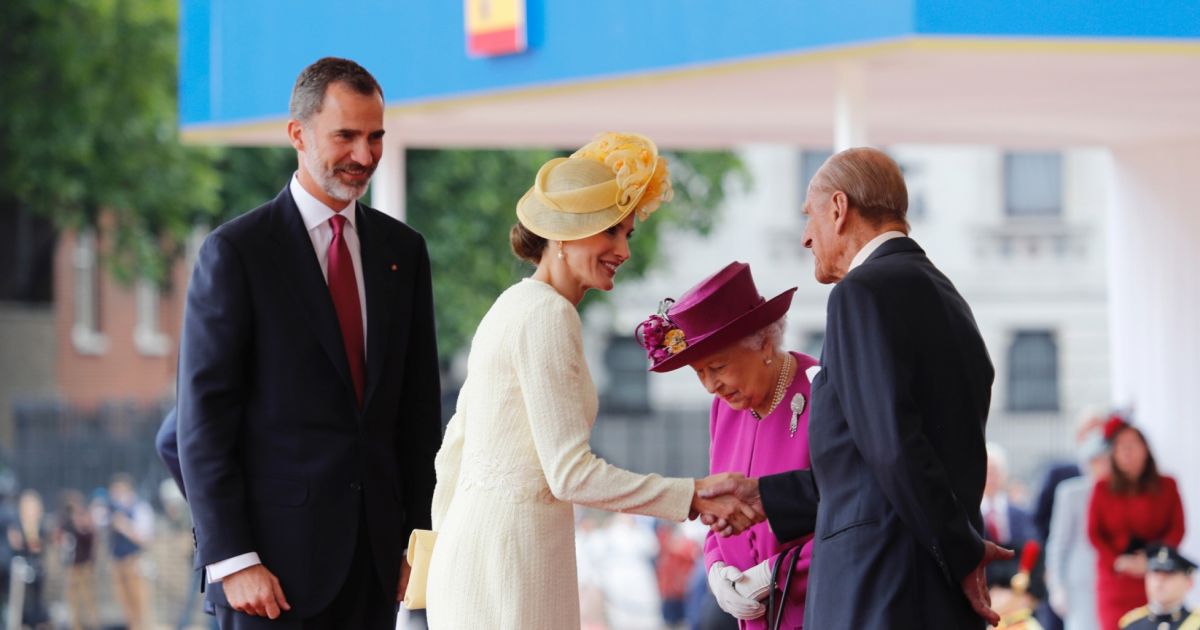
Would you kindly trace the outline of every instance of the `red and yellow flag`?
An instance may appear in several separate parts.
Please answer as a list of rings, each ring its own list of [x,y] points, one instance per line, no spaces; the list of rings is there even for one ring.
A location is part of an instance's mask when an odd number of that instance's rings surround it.
[[[527,46],[526,27],[525,0],[465,0],[465,23],[467,38],[467,51],[470,56],[477,57],[496,56],[523,52]]]

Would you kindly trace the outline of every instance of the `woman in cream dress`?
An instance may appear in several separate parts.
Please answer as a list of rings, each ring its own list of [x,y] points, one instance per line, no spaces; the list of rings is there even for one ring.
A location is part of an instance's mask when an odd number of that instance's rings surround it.
[[[695,512],[730,514],[730,518],[750,520],[753,514],[725,497],[720,505],[696,497],[697,481],[636,474],[612,466],[590,452],[589,437],[599,403],[584,357],[577,305],[588,289],[610,290],[618,267],[627,260],[635,215],[644,220],[671,193],[665,163],[650,140],[636,134],[603,134],[568,158],[555,158],[541,167],[532,188],[520,201],[510,239],[516,255],[537,265],[536,273],[503,292],[482,320],[472,341],[466,379],[436,462],[437,480],[431,518],[438,537],[432,556],[427,589],[428,622],[432,630],[578,629],[580,622],[574,539],[574,504],[682,521]]]

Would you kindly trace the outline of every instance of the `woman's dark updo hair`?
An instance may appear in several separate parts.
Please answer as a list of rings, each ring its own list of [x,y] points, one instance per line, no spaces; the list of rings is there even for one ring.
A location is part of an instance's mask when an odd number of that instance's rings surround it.
[[[536,266],[540,261],[548,243],[546,239],[532,232],[518,221],[510,228],[510,243],[512,250],[517,257],[531,263]]]

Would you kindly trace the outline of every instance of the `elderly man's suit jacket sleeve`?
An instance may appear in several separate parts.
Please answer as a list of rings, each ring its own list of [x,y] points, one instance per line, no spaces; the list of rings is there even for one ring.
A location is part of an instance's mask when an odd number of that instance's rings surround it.
[[[791,541],[813,533],[815,529],[819,495],[811,470],[797,470],[763,477],[759,480],[761,497],[771,530],[780,541]]]

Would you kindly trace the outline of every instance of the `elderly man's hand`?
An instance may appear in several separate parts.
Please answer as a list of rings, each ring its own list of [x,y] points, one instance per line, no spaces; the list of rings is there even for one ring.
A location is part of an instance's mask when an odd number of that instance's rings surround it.
[[[984,540],[984,555],[977,567],[963,578],[961,586],[964,593],[975,612],[992,626],[998,625],[1001,617],[991,609],[991,601],[986,581],[985,567],[993,561],[1014,558],[1014,552]]]
[[[700,509],[702,522],[710,527],[714,532],[726,537],[740,533],[752,525],[766,519],[759,493],[757,479],[751,479],[737,473],[721,473],[697,481],[697,494],[701,500],[725,500],[732,499],[741,505],[740,514],[746,518],[731,518],[721,513]]]

